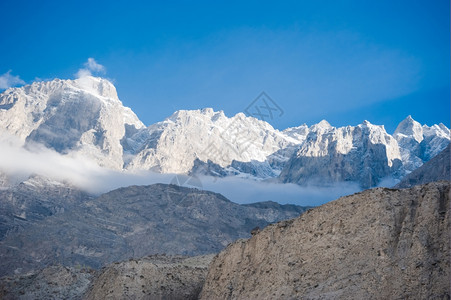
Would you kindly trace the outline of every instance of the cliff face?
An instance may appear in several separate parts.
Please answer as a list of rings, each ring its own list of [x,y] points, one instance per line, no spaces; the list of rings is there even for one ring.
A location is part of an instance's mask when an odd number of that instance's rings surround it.
[[[406,188],[411,187],[415,185],[427,183],[440,180],[451,180],[451,165],[450,144],[444,150],[427,162],[420,167],[404,177],[394,188]]]
[[[217,256],[212,263],[200,299],[396,299],[405,298],[428,299],[448,299],[450,294],[450,217],[449,212],[450,182],[437,182],[402,190],[379,188],[348,196],[309,211],[297,218],[271,225],[247,240],[239,240],[228,247]]]
[[[400,171],[402,164],[400,150],[396,140],[386,132],[384,127],[371,124],[367,121],[355,127],[350,126],[337,128],[331,126],[325,120],[311,127],[305,141],[285,165],[279,177],[281,181],[295,183],[302,185],[325,185],[340,182],[357,182],[364,188],[369,188],[378,184],[384,178]]]
[[[207,273],[207,269],[213,255],[185,258],[187,257],[154,256],[112,264],[102,270],[94,279],[89,290],[83,297],[83,299],[91,300],[100,299],[139,299],[197,299],[200,292]]]
[[[53,266],[23,275],[7,276],[0,278],[0,299],[84,299],[88,300],[93,299],[197,299],[207,274],[207,268],[214,255],[192,257],[157,255],[113,263],[98,271],[80,266],[74,267],[66,267],[59,265]]]

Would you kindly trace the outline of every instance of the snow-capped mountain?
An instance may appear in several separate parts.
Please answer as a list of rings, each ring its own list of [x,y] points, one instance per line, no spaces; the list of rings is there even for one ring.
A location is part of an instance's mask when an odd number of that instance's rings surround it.
[[[184,110],[178,111],[163,121],[146,127],[130,109],[123,106],[112,83],[105,79],[88,76],[75,80],[55,80],[47,82],[38,82],[23,87],[9,89],[0,95],[0,131],[18,138],[25,148],[37,143],[65,155],[79,157],[92,161],[101,166],[117,170],[153,170],[157,172],[187,174],[198,173],[216,176],[238,176],[256,179],[280,178],[281,181],[302,184],[325,184],[344,181],[355,181],[366,187],[377,185],[383,177],[399,178],[424,163],[446,147],[450,139],[450,130],[442,124],[430,126],[421,125],[410,117],[400,123],[393,136],[387,133],[383,126],[373,125],[366,121],[360,125],[337,128],[324,121],[310,127],[303,125],[280,131],[275,129],[268,123],[240,113],[230,118],[221,111],[217,112],[210,108],[188,111]]]
[[[0,129],[18,138],[25,144],[38,143],[64,154],[88,157],[102,166],[119,169],[123,167],[122,157],[123,153],[121,141],[127,131],[133,131],[145,127],[132,110],[123,106],[117,95],[114,85],[106,79],[91,77],[84,77],[76,80],[61,80],[57,79],[47,82],[36,82],[27,86],[9,89],[0,95]]]
[[[283,149],[290,149],[294,150],[294,146],[300,144],[301,140],[287,135],[273,128],[270,124],[252,117],[246,117],[242,112],[230,118],[226,117],[222,111],[216,112],[210,108],[200,110],[188,111],[178,111],[164,121],[150,126],[146,129],[140,131],[126,139],[127,151],[131,158],[126,167],[130,169],[154,169],[164,173],[188,173],[194,166],[196,159],[206,163],[210,161],[222,168],[230,168],[234,161],[244,163],[257,162],[269,165],[268,159],[271,155],[272,161],[288,159],[284,154],[277,156],[277,152]],[[273,163],[275,170],[277,164]]]
[[[430,127],[426,125],[422,125],[414,120],[411,116],[409,116],[399,124],[394,133],[393,136],[397,141],[400,147],[404,168],[409,172],[414,170],[419,167],[425,162],[434,157],[448,145],[450,140],[450,130],[443,124],[434,125]]]
[[[287,163],[279,178],[284,182],[293,182],[303,185],[307,184],[322,185],[345,181],[359,182],[361,186],[366,188],[378,184],[381,179],[395,173],[402,166],[400,150],[396,140],[386,132],[383,126],[374,125],[366,121],[355,127],[351,126],[336,128],[332,126],[325,120],[311,127],[305,141]]]

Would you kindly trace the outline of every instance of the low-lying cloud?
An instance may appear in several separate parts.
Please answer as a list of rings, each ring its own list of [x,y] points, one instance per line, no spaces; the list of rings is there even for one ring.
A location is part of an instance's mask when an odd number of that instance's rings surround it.
[[[27,144],[26,148],[17,138],[3,135],[0,139],[0,172],[6,173],[8,177],[17,183],[25,180],[34,173],[59,182],[66,182],[93,194],[101,194],[117,188],[133,185],[147,185],[157,183],[175,183],[176,174],[161,174],[148,171],[116,171],[100,167],[94,162],[76,155],[64,155],[38,144]],[[307,206],[317,206],[340,197],[360,191],[359,185],[351,183],[345,183],[327,187],[303,187],[293,184],[285,184],[272,182],[256,181],[248,179],[230,177],[226,178],[203,177],[196,178],[195,184],[190,185],[189,181],[178,182],[182,185],[216,192],[222,194],[233,202],[240,203],[250,203],[264,201],[273,201],[283,204],[295,204]]]
[[[330,186],[325,187],[303,186],[287,183],[282,183],[262,182],[232,177],[230,178],[225,178],[214,181],[212,178],[200,178],[204,183],[204,189],[220,193],[232,201],[239,203],[249,203],[265,201],[273,201],[282,204],[295,204],[303,206],[317,206],[339,198],[339,197],[355,193],[362,189],[355,183],[340,183]]]
[[[14,86],[18,85],[22,85],[26,83],[17,75],[16,76],[12,75],[11,74],[12,70],[10,70],[5,73],[1,75],[0,76],[0,89],[7,89]]]
[[[106,68],[102,65],[96,62],[94,58],[88,58],[88,60],[83,64],[84,68],[79,69],[76,75],[77,78],[81,78],[83,77],[90,76],[94,73],[103,74],[105,74],[106,70]]]

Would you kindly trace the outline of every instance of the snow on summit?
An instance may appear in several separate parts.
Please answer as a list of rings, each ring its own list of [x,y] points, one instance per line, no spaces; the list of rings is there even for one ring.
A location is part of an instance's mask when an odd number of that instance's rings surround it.
[[[162,173],[175,173],[190,174],[198,172],[216,176],[237,176],[257,179],[278,178],[284,182],[324,184],[332,182],[355,181],[366,187],[375,186],[386,176],[398,178],[419,166],[446,147],[450,140],[448,128],[442,124],[430,126],[422,125],[409,116],[401,122],[392,136],[386,132],[383,125],[374,125],[367,121],[356,126],[334,127],[325,120],[309,127],[305,124],[280,131],[275,129],[267,122],[239,113],[232,117],[226,116],[223,111],[215,111],[211,108],[195,110],[181,110],[162,121],[148,126],[144,125],[130,108],[124,107],[118,97],[116,89],[110,81],[98,77],[84,76],[75,80],[55,80],[35,83],[18,88],[11,88],[0,94],[0,130],[5,134],[16,137],[23,145],[38,144],[64,155],[84,158],[100,166],[116,170],[151,170]]]

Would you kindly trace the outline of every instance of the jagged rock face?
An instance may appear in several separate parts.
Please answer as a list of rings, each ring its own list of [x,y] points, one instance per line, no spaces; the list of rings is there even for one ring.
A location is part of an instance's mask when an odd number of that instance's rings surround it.
[[[304,185],[322,185],[345,181],[359,182],[363,188],[374,186],[383,178],[393,174],[402,167],[398,143],[388,134],[382,126],[373,125],[366,121],[362,124],[354,127],[349,126],[338,128],[333,127],[324,120],[310,129],[305,141],[300,148],[287,163],[280,175],[280,179],[284,182],[292,182]]]
[[[432,126],[422,125],[414,120],[411,116],[409,116],[399,124],[393,135],[400,147],[404,169],[410,172],[414,170],[435,156],[449,144],[450,136],[450,130],[442,124]]]
[[[423,161],[428,161],[439,153],[449,144],[450,140],[450,131],[444,124],[440,123],[441,124],[436,124],[430,127],[426,125],[423,126],[423,130],[424,138],[420,146],[422,147]]]
[[[436,156],[424,164],[420,167],[404,177],[394,188],[406,188],[421,184],[442,180],[451,180],[451,163],[450,144],[445,149]]]
[[[90,199],[62,212],[43,216],[39,222],[32,222],[25,216],[20,221],[29,224],[14,231],[10,230],[0,242],[0,275],[19,273],[59,263],[68,266],[85,265],[95,268],[101,267],[111,262],[158,253],[192,255],[198,255],[218,252],[231,242],[239,238],[250,236],[250,231],[255,227],[263,228],[270,223],[297,216],[306,209],[298,206],[286,206],[273,203],[264,207],[236,204],[216,193],[170,185],[157,184],[150,186],[133,186],[112,191],[94,199]]]
[[[104,299],[181,299],[198,299],[201,290],[207,274],[207,268],[214,255],[189,257],[153,256],[112,264],[101,270],[92,283],[90,290],[82,297],[87,300]]]
[[[411,299],[448,299],[450,295],[450,251],[449,247],[450,225],[450,182],[439,182],[402,190],[378,188],[342,198],[306,212],[298,218],[269,226],[248,240],[240,240],[229,246],[216,257],[212,263],[200,299]]]
[[[293,147],[301,142],[297,139],[289,137],[275,129],[267,123],[240,113],[231,118],[226,117],[222,111],[216,113],[211,109],[204,109],[195,111],[178,111],[164,121],[151,126],[147,130],[138,132],[127,141],[130,146],[131,153],[136,154],[127,167],[131,169],[155,169],[164,173],[187,173],[193,168],[195,159],[205,162],[209,160],[223,168],[231,165],[233,161],[246,162],[256,161],[265,162],[268,156],[282,149]]]
[[[130,109],[123,106],[117,96],[115,87],[107,80],[88,76],[75,80],[61,80],[57,79],[47,82],[36,82],[31,85],[20,88],[9,89],[0,95],[0,127],[8,133],[17,137],[22,141],[28,143],[36,142],[42,144],[63,154],[76,153],[93,160],[100,165],[121,170],[123,166],[123,151],[120,141],[125,136],[125,126],[140,128],[145,127]]]
[[[238,176],[259,180],[279,177],[284,182],[321,185],[344,181],[357,181],[363,188],[377,185],[382,177],[389,176],[398,179],[417,168],[444,149],[450,140],[449,130],[445,125],[422,126],[410,117],[400,123],[393,137],[386,133],[383,126],[376,126],[366,122],[360,125],[336,128],[324,121],[310,127],[303,125],[279,131],[266,122],[239,113],[231,118],[210,108],[188,111],[184,110],[178,111],[164,121],[145,127],[132,111],[122,105],[112,84],[107,80],[88,76],[75,80],[55,80],[47,82],[39,82],[19,88],[9,89],[0,95],[0,131],[17,137],[27,146],[33,143],[39,143],[64,155],[71,155],[86,160],[94,161],[98,165],[118,170],[152,170],[163,173],[192,174],[197,173],[218,176]]]

